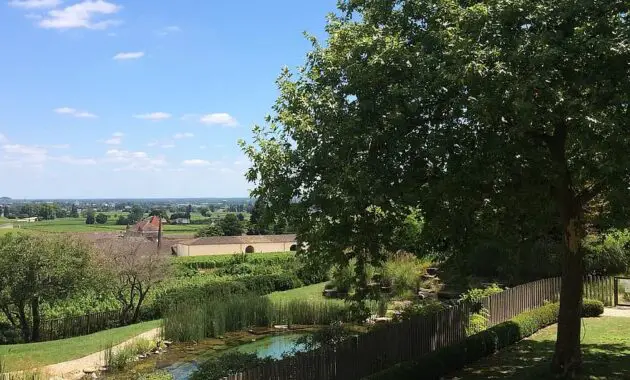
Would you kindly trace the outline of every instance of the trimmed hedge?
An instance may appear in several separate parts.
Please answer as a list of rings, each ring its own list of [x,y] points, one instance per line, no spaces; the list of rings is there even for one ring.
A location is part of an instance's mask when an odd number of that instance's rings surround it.
[[[557,322],[559,307],[559,303],[552,303],[533,310],[522,313],[507,321],[468,337],[462,342],[431,353],[423,357],[419,361],[402,363],[388,369],[367,377],[366,380],[391,380],[418,379],[421,375],[421,379],[438,379],[447,374],[457,370],[484,357],[492,354],[533,334],[543,328]],[[603,303],[595,300],[584,300],[583,317],[599,316],[603,312]]]
[[[583,317],[597,317],[604,313],[604,305],[602,301],[591,299],[583,299],[583,306],[582,313]]]

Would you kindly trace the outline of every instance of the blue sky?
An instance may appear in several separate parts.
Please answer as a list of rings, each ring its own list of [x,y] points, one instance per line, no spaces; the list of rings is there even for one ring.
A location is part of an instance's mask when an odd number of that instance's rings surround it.
[[[250,186],[242,176],[249,164],[235,143],[240,138],[250,138],[252,125],[262,123],[277,95],[275,81],[283,65],[294,67],[303,63],[310,44],[301,33],[305,31],[322,38],[326,14],[335,10],[336,0],[297,1],[141,0],[5,0],[0,9],[0,196],[23,198],[165,197],[247,196]]]

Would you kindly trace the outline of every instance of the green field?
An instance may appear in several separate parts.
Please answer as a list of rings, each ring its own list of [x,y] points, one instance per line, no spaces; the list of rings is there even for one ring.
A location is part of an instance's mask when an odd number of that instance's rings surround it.
[[[584,365],[583,372],[577,379],[630,379],[630,318],[618,317],[583,318],[582,344]],[[474,380],[489,379],[551,379],[549,372],[551,358],[554,350],[557,328],[555,324],[543,330],[493,356],[485,358],[455,375],[446,378],[451,379]]]
[[[161,320],[156,320],[103,331],[93,334],[68,339],[46,342],[0,346],[0,360],[4,363],[6,371],[11,371],[27,369],[58,363],[78,358],[103,350],[109,345],[115,345],[157,327],[161,326]]]
[[[14,223],[13,231],[19,230],[23,230],[55,233],[70,232],[82,233],[85,232],[120,232],[125,231],[126,225],[115,225],[115,218],[111,217],[106,224],[97,224],[89,225],[85,223],[85,219],[81,218],[63,218],[45,221],[40,221],[32,223]],[[164,234],[188,234],[193,235],[202,225],[174,225],[164,224],[163,228]],[[12,230],[10,229],[0,229],[0,233]],[[5,222],[11,222],[9,219]]]

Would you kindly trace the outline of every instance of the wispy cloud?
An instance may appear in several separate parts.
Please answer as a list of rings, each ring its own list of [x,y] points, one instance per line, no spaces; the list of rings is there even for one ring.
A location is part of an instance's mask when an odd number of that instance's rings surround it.
[[[92,158],[79,158],[68,155],[58,156],[50,155],[47,149],[41,146],[34,145],[12,144],[6,144],[2,146],[2,150],[4,153],[4,162],[14,167],[35,167],[39,168],[43,167],[45,163],[50,161],[74,165],[89,165],[96,164],[96,160]]]
[[[120,11],[122,7],[116,4],[101,0],[84,0],[84,1],[59,9],[50,10],[47,14],[38,24],[40,27],[48,29],[64,29],[83,28],[101,30],[119,24],[119,20],[112,19],[107,17]]]
[[[112,137],[104,141],[103,142],[108,145],[120,145],[122,142],[122,138],[124,135],[124,133],[120,132],[115,132],[113,135],[112,133]]]
[[[62,3],[62,0],[13,0],[8,2],[8,5],[14,7],[28,9],[37,9],[50,8],[54,8]]]
[[[112,135],[115,137],[123,137],[124,135],[124,133],[120,132],[116,132]]]
[[[130,60],[142,58],[145,54],[144,52],[122,52],[117,54],[112,58],[115,60]]]
[[[170,113],[162,112],[152,112],[154,113],[140,114],[133,115],[134,118],[147,120],[151,120],[155,121],[168,119],[172,116]]]
[[[70,148],[70,144],[53,144],[55,145],[50,145],[50,148],[55,149],[68,149]]]
[[[200,121],[205,124],[212,125],[220,125],[233,127],[238,125],[237,121],[234,117],[227,113],[211,113],[201,117]]]
[[[76,109],[68,107],[61,107],[53,110],[55,113],[65,115],[70,115],[79,118],[94,118],[98,117],[94,114],[86,111],[80,111]]]
[[[163,28],[157,31],[156,32],[157,35],[164,36],[169,34],[181,32],[181,28],[180,27],[175,25],[171,25]]]
[[[0,143],[4,143],[8,142],[8,139],[4,134],[0,133]]]
[[[211,162],[206,160],[198,159],[191,159],[187,160],[182,161],[182,165],[187,166],[210,166],[211,164]]]
[[[65,156],[54,157],[50,158],[54,161],[57,161],[63,163],[73,165],[93,165],[97,164],[97,160],[96,160],[92,158],[79,158],[65,155]]]
[[[114,149],[111,149],[106,152],[106,161],[120,165],[113,170],[118,171],[132,171],[161,170],[162,166],[166,166],[166,160],[162,157],[151,157],[146,152],[138,151],[130,151]]]
[[[174,135],[173,136],[174,139],[181,139],[190,138],[194,137],[194,134],[189,132],[184,132],[186,133],[178,133]]]

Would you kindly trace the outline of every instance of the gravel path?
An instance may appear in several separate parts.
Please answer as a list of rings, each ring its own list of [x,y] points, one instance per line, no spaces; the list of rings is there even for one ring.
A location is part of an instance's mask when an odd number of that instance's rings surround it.
[[[630,308],[616,307],[618,308],[605,308],[603,315],[603,316],[624,317],[630,317]]]
[[[83,370],[89,368],[97,370],[104,366],[104,358],[105,350],[103,350],[80,358],[60,363],[54,364],[41,368],[41,373],[45,374],[47,378],[62,379],[78,379],[85,375]],[[138,339],[148,339],[152,340],[160,338],[161,332],[161,328],[155,328],[128,340],[113,347],[113,351],[115,352],[129,345]]]

